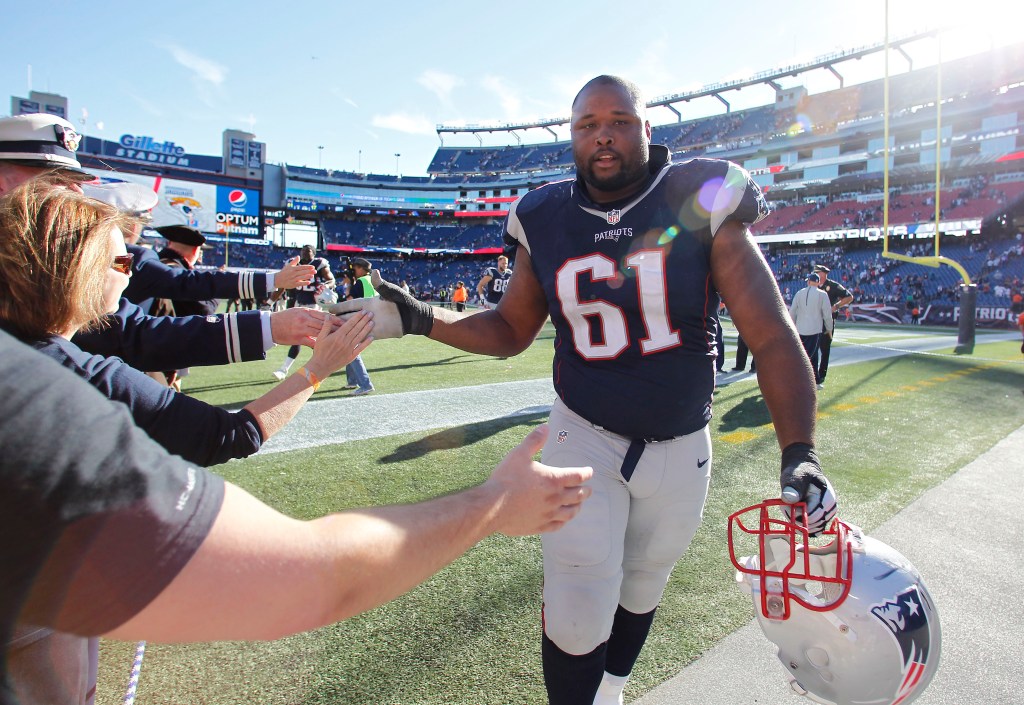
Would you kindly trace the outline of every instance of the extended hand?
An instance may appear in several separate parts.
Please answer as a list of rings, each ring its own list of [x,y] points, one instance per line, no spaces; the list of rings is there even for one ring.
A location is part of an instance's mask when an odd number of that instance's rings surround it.
[[[544,424],[535,429],[501,461],[483,487],[498,493],[499,502],[494,521],[494,530],[512,536],[533,534],[557,530],[579,512],[582,502],[591,495],[591,488],[583,484],[591,478],[593,471],[590,467],[556,468],[532,461],[533,456],[540,450],[548,436],[548,426]]]
[[[313,347],[316,337],[321,330],[325,321],[330,320],[334,327],[341,326],[341,321],[325,312],[314,309],[297,307],[271,313],[270,318],[272,340],[277,345],[302,345]]]
[[[315,268],[311,265],[307,265],[299,264],[299,257],[293,257],[282,269],[275,273],[274,280],[274,287],[280,289],[291,289],[309,284],[313,279],[315,275]]]
[[[397,338],[402,337],[403,333],[402,320],[397,306],[378,297],[353,299],[329,306],[327,311],[346,320],[355,312],[365,311],[373,314],[375,324],[374,337],[378,339]]]
[[[358,356],[375,339],[372,334],[374,323],[372,314],[361,312],[350,317],[337,327],[335,320],[328,316],[317,336],[312,358],[306,365],[307,369],[315,374],[320,380],[324,380],[334,372],[344,367]]]
[[[837,500],[831,485],[821,470],[817,456],[812,446],[804,443],[793,443],[784,449],[782,455],[782,469],[780,475],[780,483],[782,490],[782,498],[787,504],[806,503],[807,525],[811,537],[820,533],[829,525],[837,510]]]

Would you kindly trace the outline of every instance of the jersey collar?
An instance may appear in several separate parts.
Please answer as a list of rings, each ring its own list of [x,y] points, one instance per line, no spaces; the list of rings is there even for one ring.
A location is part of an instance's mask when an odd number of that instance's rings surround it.
[[[578,174],[572,186],[572,196],[582,210],[603,219],[610,225],[616,225],[629,210],[643,199],[662,179],[671,163],[671,154],[667,146],[652,144],[649,148],[650,158],[648,164],[650,175],[646,184],[639,192],[627,198],[603,204],[597,204],[590,199],[584,182]]]

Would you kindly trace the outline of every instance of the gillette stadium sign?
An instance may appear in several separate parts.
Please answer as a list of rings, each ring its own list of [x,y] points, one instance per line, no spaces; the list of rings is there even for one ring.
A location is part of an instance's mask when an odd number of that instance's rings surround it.
[[[159,165],[216,173],[223,173],[223,160],[221,156],[198,155],[187,153],[185,149],[172,141],[160,141],[150,136],[123,134],[118,141],[104,140],[86,136],[81,152],[120,159],[140,164]]]

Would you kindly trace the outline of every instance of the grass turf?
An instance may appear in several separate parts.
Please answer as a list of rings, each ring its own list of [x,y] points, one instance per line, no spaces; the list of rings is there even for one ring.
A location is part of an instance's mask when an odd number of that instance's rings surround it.
[[[538,539],[494,536],[407,596],[353,619],[276,642],[148,646],[138,696],[139,703],[545,703],[539,660],[541,560]],[[832,368],[819,398],[818,444],[825,468],[840,496],[842,517],[869,530],[1024,423],[1024,365],[1020,364],[1019,342],[985,343],[981,334],[973,356],[953,356],[949,350]],[[714,473],[702,528],[672,576],[649,639],[626,693],[629,701],[663,681],[753,615],[749,601],[734,588],[725,543],[725,519],[730,512],[777,493],[778,451],[765,405],[751,379],[718,389],[712,431],[715,447]],[[250,458],[216,467],[216,471],[286,514],[307,518],[350,507],[415,500],[455,490],[483,480],[495,463],[543,417],[518,417],[437,431],[384,437]],[[379,394],[549,376],[551,333],[546,329],[542,339],[523,355],[503,361],[462,353],[426,340],[379,341],[364,356]],[[285,353],[278,348],[266,362],[192,371],[185,388],[206,401],[237,407],[274,384],[270,374]],[[122,699],[134,645],[104,640],[97,702],[103,705]],[[898,329],[847,328],[851,336],[893,346],[908,333]],[[318,396],[341,396],[338,374],[326,383]]]

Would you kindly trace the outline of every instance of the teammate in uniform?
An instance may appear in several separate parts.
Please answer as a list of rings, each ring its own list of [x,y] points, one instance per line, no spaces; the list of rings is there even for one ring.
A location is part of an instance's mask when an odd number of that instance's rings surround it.
[[[477,293],[485,308],[494,309],[500,301],[514,272],[508,265],[508,256],[502,255],[498,257],[497,267],[490,267],[486,269],[484,274],[477,286]]]
[[[830,270],[827,266],[818,264],[813,269],[823,281],[819,286],[829,297],[832,312],[833,326],[833,335],[822,335],[819,342],[819,350],[820,358],[816,375],[819,385],[823,385],[827,374],[830,356],[830,351],[839,310],[853,302],[854,298],[850,291],[840,283],[828,277]]]
[[[334,275],[326,258],[316,256],[316,248],[312,245],[305,245],[300,249],[299,264],[312,266],[315,272],[312,280],[307,284],[301,285],[294,288],[294,299],[289,299],[289,308],[294,306],[310,308],[317,308],[317,294],[324,289],[333,290],[336,285]],[[290,368],[297,358],[302,347],[298,345],[293,345],[289,350],[286,358],[279,369],[274,371],[274,376],[281,381],[287,376]]]
[[[424,335],[466,351],[501,356],[515,355],[531,345],[549,314],[557,331],[553,367],[556,393],[542,462],[558,466],[592,465],[592,497],[574,521],[543,540],[544,563],[542,661],[549,700],[555,705],[622,702],[622,690],[645,641],[669,574],[699,526],[712,469],[709,424],[715,379],[715,318],[721,293],[729,303],[734,323],[760,364],[759,384],[771,414],[782,453],[780,484],[785,502],[807,501],[812,533],[820,532],[836,511],[835,497],[814,453],[815,394],[813,373],[769,268],[745,226],[768,214],[760,189],[740,167],[724,161],[699,159],[673,164],[666,146],[650,145],[651,130],[639,88],[621,78],[600,75],[583,87],[572,105],[571,137],[578,178],[546,185],[522,196],[509,211],[504,231],[516,251],[516,273],[497,309],[468,316],[426,306],[386,281],[374,280],[382,299],[336,306],[333,310],[375,309],[376,339],[391,331]]]

